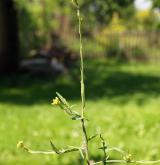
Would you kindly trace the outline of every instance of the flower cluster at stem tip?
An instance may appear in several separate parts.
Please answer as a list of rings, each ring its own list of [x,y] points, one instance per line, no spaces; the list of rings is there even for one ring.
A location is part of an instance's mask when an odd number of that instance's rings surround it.
[[[61,103],[58,97],[54,98],[56,99],[53,99],[51,104],[54,105],[59,105]]]
[[[24,144],[23,141],[19,141],[17,144],[17,148],[24,148]]]
[[[132,158],[132,155],[130,154],[127,155],[122,158],[127,162],[131,162]]]

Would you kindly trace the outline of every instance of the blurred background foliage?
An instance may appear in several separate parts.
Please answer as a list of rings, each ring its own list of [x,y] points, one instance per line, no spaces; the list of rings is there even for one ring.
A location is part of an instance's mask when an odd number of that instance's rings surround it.
[[[160,15],[158,11],[159,5],[159,0],[154,0],[153,3],[152,8],[144,10],[137,10],[135,7],[135,0],[118,0],[114,1],[110,0],[106,1],[92,0],[80,0],[81,8],[83,15],[83,33],[85,37],[84,41],[85,45],[85,50],[87,55],[107,55],[106,51],[115,44],[115,49],[117,49],[117,45],[118,43],[121,48],[124,42],[126,43],[124,50],[132,42],[136,40],[138,49],[144,49],[144,44],[146,47],[146,43],[150,39],[146,37],[145,32],[152,36],[153,40],[157,40],[158,36],[155,33],[159,31],[160,23]],[[23,0],[16,0],[16,4],[18,12],[20,32],[21,48],[23,55],[28,55],[35,50],[47,48],[51,45],[53,41],[52,34],[55,33],[59,36],[68,48],[75,52],[78,52],[78,43],[76,14],[72,4],[65,0],[31,0],[27,1]],[[138,35],[133,34],[133,32],[141,33],[141,37]],[[141,42],[145,37],[145,43]],[[128,33],[127,37],[126,37],[125,33]],[[153,49],[156,53],[156,48]],[[159,44],[155,47],[158,47]]]
[[[50,165],[52,164],[57,165],[62,164],[67,165],[82,164],[81,158],[77,155],[71,154],[61,157],[55,156],[55,157],[36,155],[29,155],[23,151],[16,150],[16,145],[19,140],[23,140],[34,149],[50,149],[48,139],[52,138],[57,146],[61,148],[68,145],[73,145],[78,146],[81,140],[80,127],[74,122],[70,122],[66,116],[62,116],[62,112],[50,105],[56,91],[60,92],[65,97],[73,104],[80,105],[80,92],[79,59],[79,41],[77,29],[77,23],[76,12],[69,0],[0,0],[0,72],[14,72],[12,76],[0,76],[0,165]],[[160,159],[160,145],[159,141],[160,133],[160,112],[159,110],[160,104],[160,7],[159,0],[150,0],[152,7],[141,10],[135,7],[136,1],[130,0],[79,0],[81,7],[83,18],[83,40],[85,60],[85,75],[87,106],[87,114],[90,120],[88,126],[89,136],[101,128],[102,133],[110,146],[117,146],[123,149],[131,151],[135,159],[142,159],[151,160]],[[103,157],[101,151],[95,152],[100,142],[97,138],[91,149],[91,158],[95,160],[99,160]],[[109,158],[118,159],[122,159],[118,155],[114,154]],[[14,68],[18,64],[20,72],[15,72]],[[47,72],[49,76],[43,75]],[[37,77],[37,72],[41,75]]]

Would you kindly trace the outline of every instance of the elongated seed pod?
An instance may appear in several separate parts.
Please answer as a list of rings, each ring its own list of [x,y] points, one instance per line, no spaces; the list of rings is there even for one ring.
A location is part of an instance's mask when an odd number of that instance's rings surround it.
[[[79,6],[78,1],[76,0],[72,0],[73,5],[78,8]]]

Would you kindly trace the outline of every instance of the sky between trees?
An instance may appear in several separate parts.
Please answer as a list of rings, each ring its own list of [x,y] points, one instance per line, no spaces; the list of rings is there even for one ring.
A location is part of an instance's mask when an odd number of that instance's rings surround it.
[[[152,5],[152,4],[151,0],[136,0],[135,3],[136,8],[142,10],[150,8]]]

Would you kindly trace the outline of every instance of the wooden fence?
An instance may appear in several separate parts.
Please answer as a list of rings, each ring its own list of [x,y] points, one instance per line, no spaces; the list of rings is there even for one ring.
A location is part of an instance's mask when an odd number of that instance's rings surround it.
[[[100,32],[94,34],[94,37],[84,37],[83,43],[84,43],[85,54],[89,56],[104,56],[108,57],[115,56],[115,57],[120,55],[120,54],[129,60],[143,60],[160,61],[160,31],[145,32],[143,31],[126,31],[128,32],[118,33],[111,32],[107,34],[104,34]],[[77,52],[78,53],[79,48],[78,41],[79,43],[78,37],[75,33],[71,33],[73,34],[68,37],[67,36],[66,42],[64,42],[68,44],[69,48]]]

